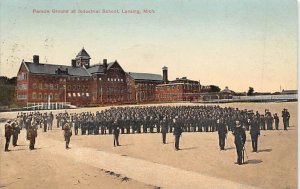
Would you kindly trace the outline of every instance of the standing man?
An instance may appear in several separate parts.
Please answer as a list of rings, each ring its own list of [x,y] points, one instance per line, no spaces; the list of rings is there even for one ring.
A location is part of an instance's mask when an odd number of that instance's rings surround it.
[[[283,109],[282,114],[283,122],[284,126],[284,130],[287,130],[287,127],[289,127],[289,121],[290,115],[288,111],[286,110],[288,109]]]
[[[13,135],[13,145],[14,147],[17,146],[18,136],[20,134],[20,130],[21,128],[16,124],[18,123],[14,122],[12,123]]]
[[[258,121],[256,117],[255,116],[253,120],[250,120],[250,123],[251,127],[250,132],[252,144],[253,151],[251,152],[257,152],[257,149],[258,137],[260,134],[260,127]]]
[[[173,120],[174,131],[173,134],[175,137],[175,150],[177,150],[175,151],[180,150],[179,145],[179,143],[180,137],[183,131],[181,126],[178,120],[178,116],[176,116]]]
[[[28,133],[28,138],[30,141],[29,149],[32,150],[34,149],[34,147],[37,135],[37,125],[34,124],[34,125],[29,126]]]
[[[225,139],[228,131],[223,118],[221,118],[217,120],[217,126],[219,138],[219,144],[220,150],[225,150]]]
[[[114,142],[114,148],[116,146],[120,146],[119,143],[119,134],[120,130],[119,132],[119,127],[117,119],[113,122],[113,128]]]
[[[276,130],[280,129],[278,128],[279,124],[279,118],[276,112],[274,115],[275,128]]]
[[[241,126],[240,121],[237,120],[236,122],[236,126],[234,130],[233,134],[235,137],[235,141],[237,156],[237,163],[238,165],[242,165],[244,161],[244,153],[243,155],[245,140],[246,142],[246,135],[245,131]]]
[[[168,126],[166,120],[166,118],[164,118],[162,122],[162,126],[161,124],[162,127],[161,130],[162,136],[163,144],[166,144],[166,135],[168,131]]]
[[[48,117],[48,130],[52,130],[53,122],[54,117],[52,113],[51,111]]]
[[[70,123],[66,123],[64,127],[63,126],[64,130],[64,135],[66,143],[66,149],[69,149],[69,145],[70,139],[72,135],[72,130],[69,124]]]
[[[47,132],[47,130],[48,118],[47,113],[44,113],[43,120],[43,128],[44,132]]]
[[[5,152],[6,152],[10,151],[8,149],[11,137],[13,130],[12,131],[11,121],[9,120],[5,125],[5,135],[6,141],[5,148]]]

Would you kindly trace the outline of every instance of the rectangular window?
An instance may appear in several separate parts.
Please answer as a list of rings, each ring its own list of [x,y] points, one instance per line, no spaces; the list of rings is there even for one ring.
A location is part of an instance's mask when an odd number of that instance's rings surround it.
[[[68,97],[72,97],[71,93],[68,93]]]
[[[32,86],[33,89],[37,89],[37,84],[35,83],[33,83]]]
[[[48,96],[46,92],[44,95],[44,100],[47,100],[48,98]]]
[[[42,99],[42,93],[39,93],[39,99]]]
[[[77,93],[78,97],[81,97],[81,94],[79,93]]]
[[[35,93],[32,94],[32,99],[36,99],[37,98],[37,94]]]
[[[56,101],[58,99],[58,95],[59,94],[55,93],[54,98]]]
[[[53,90],[53,84],[50,84],[49,86],[50,90]]]
[[[48,84],[45,83],[44,85],[44,89],[48,89]]]
[[[86,96],[89,97],[89,93],[86,93]]]
[[[53,94],[51,92],[49,96],[50,100],[53,100]]]
[[[73,97],[76,97],[76,93],[73,93]]]

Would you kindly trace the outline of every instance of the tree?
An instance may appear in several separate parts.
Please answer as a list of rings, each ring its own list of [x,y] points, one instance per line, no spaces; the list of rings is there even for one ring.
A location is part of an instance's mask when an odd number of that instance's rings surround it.
[[[4,76],[0,76],[0,106],[11,106],[15,105],[16,101],[16,77],[10,78],[8,78]]]
[[[221,89],[217,86],[213,85],[210,85],[210,91],[208,92],[220,92]]]
[[[252,96],[254,93],[254,88],[253,87],[249,87],[249,89],[247,93],[247,96]]]

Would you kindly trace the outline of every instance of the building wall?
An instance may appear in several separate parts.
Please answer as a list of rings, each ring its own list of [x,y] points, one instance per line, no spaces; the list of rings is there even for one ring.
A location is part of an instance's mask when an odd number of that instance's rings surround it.
[[[28,95],[28,91],[29,75],[27,70],[24,64],[25,63],[22,63],[18,72],[17,77],[17,86],[16,95],[18,104],[26,105],[25,104],[27,103]]]
[[[178,101],[188,101],[198,99],[200,86],[198,82],[187,80],[174,81],[169,84],[163,84],[163,81],[137,80],[133,79],[130,75],[124,72],[120,65],[116,62],[108,69],[103,73],[98,73],[91,76],[52,75],[36,74],[28,73],[24,63],[22,63],[18,74],[18,79],[17,83],[18,87],[17,92],[18,102],[21,104],[47,102],[49,97],[51,102],[67,102],[77,106],[90,106],[135,103],[161,102]]]
[[[50,98],[50,102],[69,102],[74,105],[79,106],[85,106],[91,103],[90,87],[90,83],[91,79],[88,77],[83,77],[64,75],[51,75],[33,74],[29,74],[28,94],[28,98],[27,102],[33,103],[48,102],[48,98]]]
[[[193,84],[187,83],[170,83],[172,84],[168,84],[158,85],[156,88],[156,97],[157,101],[162,102],[185,101],[188,101],[197,100],[199,95],[199,84],[197,84],[191,83]]]
[[[156,87],[157,85],[162,83],[163,82],[149,81],[135,81],[135,85],[136,91],[135,89],[136,95],[136,99],[137,103],[143,103],[152,102],[156,101]]]

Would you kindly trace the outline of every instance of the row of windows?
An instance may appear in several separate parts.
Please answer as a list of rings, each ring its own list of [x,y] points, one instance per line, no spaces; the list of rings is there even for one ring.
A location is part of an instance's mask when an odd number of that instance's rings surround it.
[[[68,80],[75,81],[75,80],[80,81],[80,80],[83,81],[88,81],[89,79],[90,78],[86,78],[72,77],[68,77]]]
[[[20,73],[22,74],[18,75],[18,80],[26,80],[27,78],[27,74],[25,73]]]
[[[53,84],[49,84],[45,83],[43,84],[39,84],[33,83],[32,85],[32,89],[40,89],[40,90],[44,89],[49,90],[47,89],[53,90],[64,89],[65,85]],[[82,85],[68,85],[68,90],[82,90],[86,91],[88,90],[88,86],[84,85],[80,86]]]
[[[51,99],[49,100],[54,100],[52,99],[56,100],[58,99],[58,95],[56,92],[54,95],[51,93],[47,94],[49,93],[38,93],[38,94],[34,92],[33,94],[32,92],[32,98],[33,100],[38,99],[42,100],[42,99],[46,100]]]
[[[179,94],[160,94],[162,95],[157,95],[157,97],[164,98],[178,97],[182,96]]]
[[[68,90],[79,90],[88,91],[88,86],[86,85],[81,85],[83,86],[79,85],[69,85],[68,88]]]
[[[108,95],[108,99],[107,97],[108,101],[115,101],[113,100],[123,101],[123,95]]]
[[[45,84],[39,83],[41,84],[33,83],[32,85],[32,89],[38,89],[42,90],[43,89],[58,90],[59,88],[63,89],[64,87],[64,85],[55,84],[51,84],[43,83]]]
[[[122,79],[118,78],[107,78],[107,81],[118,82],[123,82],[123,79],[121,78]],[[98,79],[101,80],[101,78]]]
[[[27,94],[18,94],[18,99],[27,99]]]
[[[28,88],[28,84],[19,84],[18,87],[19,90],[23,90]]]
[[[91,95],[88,93],[68,93],[68,97],[88,97]]]

